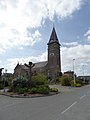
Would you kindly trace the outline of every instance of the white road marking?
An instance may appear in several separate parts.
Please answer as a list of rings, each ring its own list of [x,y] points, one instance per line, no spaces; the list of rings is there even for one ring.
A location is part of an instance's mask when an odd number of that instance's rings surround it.
[[[80,97],[80,100],[84,98],[86,95],[84,93],[84,95]]]
[[[76,100],[75,102],[62,112],[60,113],[63,114],[67,111],[78,102]]]

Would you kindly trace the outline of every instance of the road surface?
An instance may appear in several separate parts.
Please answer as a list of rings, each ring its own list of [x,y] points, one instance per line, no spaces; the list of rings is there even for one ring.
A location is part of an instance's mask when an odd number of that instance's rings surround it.
[[[56,95],[44,97],[32,98],[12,98],[0,95],[0,120],[90,120],[90,85],[89,85],[78,88],[69,88],[72,89],[68,91],[64,91],[61,93]]]

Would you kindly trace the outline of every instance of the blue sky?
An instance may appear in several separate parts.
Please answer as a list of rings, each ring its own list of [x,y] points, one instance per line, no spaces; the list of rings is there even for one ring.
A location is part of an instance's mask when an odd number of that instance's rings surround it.
[[[73,61],[74,63],[74,69],[76,74],[79,75],[90,75],[90,0],[53,0],[55,1],[49,0],[0,0],[0,67],[4,67],[7,71],[8,72],[12,72],[13,74],[13,70],[18,62],[22,64],[27,63],[30,61],[35,62],[43,61],[47,60],[47,46],[53,26],[54,24],[61,46],[61,54],[62,72],[66,71],[73,70]],[[74,61],[72,60],[75,59]]]

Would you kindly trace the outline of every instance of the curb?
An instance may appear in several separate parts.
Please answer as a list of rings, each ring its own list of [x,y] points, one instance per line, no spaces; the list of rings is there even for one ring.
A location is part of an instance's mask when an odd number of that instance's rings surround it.
[[[53,93],[46,95],[41,94],[28,96],[24,96],[23,94],[21,95],[10,95],[5,93],[1,93],[1,95],[2,95],[14,98],[32,98],[41,97],[45,97],[55,95],[59,94],[61,92],[57,92]]]

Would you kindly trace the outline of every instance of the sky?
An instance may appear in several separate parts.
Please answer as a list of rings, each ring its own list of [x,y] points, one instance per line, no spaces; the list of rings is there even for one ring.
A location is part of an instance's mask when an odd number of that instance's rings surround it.
[[[47,44],[49,40],[53,26],[54,26],[60,43],[61,45],[61,68],[62,72],[73,70],[73,66],[74,67],[74,71],[78,76],[81,75],[90,75],[90,0],[0,0],[0,68],[4,68],[4,73],[6,68],[8,72],[12,72],[13,74],[13,71],[18,62],[21,64],[27,63],[30,61],[34,62],[33,63],[47,60]]]

